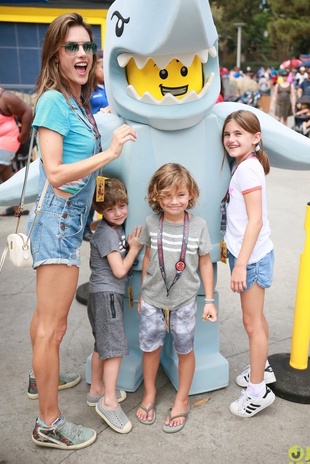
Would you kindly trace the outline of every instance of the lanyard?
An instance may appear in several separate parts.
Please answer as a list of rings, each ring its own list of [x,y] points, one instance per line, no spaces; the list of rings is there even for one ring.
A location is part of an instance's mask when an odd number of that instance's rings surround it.
[[[72,98],[75,102],[77,106],[77,107],[71,105],[72,108],[80,119],[85,123],[87,127],[91,128],[95,137],[96,141],[99,141],[99,151],[101,151],[101,140],[100,142],[101,137],[94,117],[90,110],[88,106],[82,107],[78,104],[77,100],[73,97]]]
[[[229,203],[230,199],[229,188],[226,193],[224,198],[222,200],[220,206],[221,215],[220,232],[224,235],[226,231],[227,219],[227,204]],[[243,161],[244,161],[251,158],[255,158],[256,157],[255,152],[250,152],[246,157]],[[234,164],[231,171],[231,176],[234,174],[237,169],[238,166],[235,162]]]
[[[170,290],[180,277],[182,273],[186,266],[185,261],[186,250],[188,242],[189,226],[189,219],[187,211],[184,211],[184,219],[183,234],[181,252],[179,261],[175,265],[176,273],[170,287],[167,286],[166,276],[164,263],[163,248],[163,213],[160,215],[158,229],[157,242],[159,265],[162,277],[164,281],[167,291],[167,298],[169,295]]]

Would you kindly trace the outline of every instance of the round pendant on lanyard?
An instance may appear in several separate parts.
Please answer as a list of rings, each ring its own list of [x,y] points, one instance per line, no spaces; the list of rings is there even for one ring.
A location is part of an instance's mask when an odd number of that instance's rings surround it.
[[[181,272],[185,269],[186,265],[185,262],[180,260],[181,261],[179,261],[175,264],[175,268],[177,271]]]

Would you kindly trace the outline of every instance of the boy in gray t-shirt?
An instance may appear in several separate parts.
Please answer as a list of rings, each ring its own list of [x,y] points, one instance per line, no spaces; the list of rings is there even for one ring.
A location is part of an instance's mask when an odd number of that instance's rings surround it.
[[[148,189],[148,203],[156,214],[148,217],[139,242],[146,246],[142,267],[142,285],[138,308],[140,315],[139,337],[140,347],[143,352],[144,396],[136,414],[141,423],[151,425],[155,420],[156,375],[159,366],[161,349],[164,343],[166,330],[170,331],[179,360],[178,370],[179,378],[179,385],[173,406],[169,410],[162,430],[167,433],[179,432],[184,426],[190,407],[188,397],[195,369],[194,341],[195,321],[197,309],[196,299],[200,286],[199,270],[206,297],[203,315],[204,320],[217,321],[217,314],[213,294],[214,290],[213,267],[210,256],[211,244],[205,219],[187,213],[187,209],[193,208],[199,195],[198,185],[184,166],[169,162],[157,170],[150,181]]]
[[[125,292],[128,272],[132,266],[142,246],[139,242],[142,227],[135,227],[133,233],[128,235],[128,243],[125,238],[124,223],[128,215],[128,199],[126,189],[123,183],[117,179],[105,179],[104,197],[101,202],[94,199],[94,209],[103,216],[90,242],[91,249],[90,260],[91,274],[89,284],[88,315],[95,341],[91,364],[91,383],[90,390],[87,396],[87,405],[96,407],[96,411],[108,424],[111,428],[120,433],[128,433],[132,428],[132,424],[118,403],[126,399],[126,391],[116,390],[116,385],[122,357],[128,354],[128,345],[124,327],[123,306],[123,296]]]

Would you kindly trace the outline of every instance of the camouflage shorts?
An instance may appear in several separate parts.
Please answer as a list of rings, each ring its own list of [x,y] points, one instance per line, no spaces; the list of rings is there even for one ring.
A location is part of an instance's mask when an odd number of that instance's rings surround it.
[[[169,324],[175,350],[180,354],[187,354],[193,350],[197,304],[196,298],[193,298],[183,306],[175,310],[169,312]],[[163,346],[166,333],[166,322],[163,310],[152,305],[143,300],[141,303],[139,334],[140,350],[147,352],[152,352]]]

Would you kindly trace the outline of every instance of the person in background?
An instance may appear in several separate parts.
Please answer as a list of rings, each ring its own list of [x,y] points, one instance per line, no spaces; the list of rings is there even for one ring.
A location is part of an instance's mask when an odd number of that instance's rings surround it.
[[[240,110],[232,113],[225,119],[222,131],[222,142],[225,153],[234,159],[235,163],[232,170],[232,175],[227,194],[227,224],[224,239],[227,246],[231,277],[230,287],[233,292],[239,293],[240,297],[244,327],[248,335],[250,355],[250,365],[235,379],[238,385],[246,388],[242,393],[239,399],[230,404],[231,413],[243,418],[250,418],[272,404],[276,396],[266,384],[275,382],[275,376],[273,370],[268,361],[268,324],[263,312],[264,308],[265,290],[272,284],[274,259],[273,243],[270,239],[270,229],[267,215],[266,194],[266,183],[265,178],[270,169],[268,156],[263,150],[260,124],[256,115],[249,111]]]
[[[299,88],[303,81],[308,78],[308,73],[306,72],[306,68],[303,66],[301,66],[295,75],[295,80],[297,88]]]
[[[303,80],[303,81],[300,85],[297,92],[298,92],[298,98],[299,98],[304,95],[310,95],[310,71],[308,71],[307,74],[307,78]]]
[[[116,389],[117,381],[122,358],[129,353],[124,324],[123,305],[123,299],[129,272],[142,246],[139,242],[142,227],[136,227],[126,240],[124,225],[128,215],[128,198],[125,186],[120,179],[105,179],[104,188],[104,199],[99,200],[94,196],[94,208],[102,217],[90,242],[91,251],[90,260],[91,275],[89,282],[88,315],[95,341],[91,364],[91,383],[89,392],[87,396],[87,405],[96,407],[96,411],[114,431],[121,433],[129,433],[133,425],[118,403],[126,399],[126,391]]]
[[[27,234],[32,226],[31,246],[33,266],[36,271],[36,289],[37,301],[30,328],[33,355],[32,359],[33,371],[30,376],[31,384],[38,394],[39,412],[32,435],[32,441],[38,446],[68,450],[80,449],[90,445],[97,439],[95,430],[72,423],[61,413],[58,402],[58,388],[67,382],[60,370],[60,345],[66,332],[70,307],[75,294],[79,276],[80,252],[85,224],[94,193],[95,181],[98,171],[120,156],[125,143],[136,140],[136,133],[132,128],[124,124],[114,131],[109,149],[101,151],[100,136],[89,106],[89,99],[95,83],[96,51],[92,29],[78,13],[68,13],[57,17],[49,24],[43,43],[41,68],[36,86],[37,96],[33,126],[38,132],[37,142],[39,154],[41,158],[40,169],[39,191],[48,186],[37,221],[34,213],[40,194],[33,207],[28,220]],[[78,374],[75,379],[69,378],[69,386],[80,380]]]
[[[20,98],[13,93],[0,87],[0,179],[3,183],[13,176],[12,162],[19,147],[27,141],[30,135],[31,125],[33,117],[32,108]],[[18,209],[18,206],[7,207],[1,216],[14,216]],[[29,214],[29,210],[24,210],[22,214]],[[21,124],[19,128],[16,120]]]
[[[283,83],[277,83],[274,88],[274,91],[270,111],[274,111],[276,119],[281,122],[285,125],[287,125],[287,121],[289,116],[293,115],[295,109],[296,103],[296,99],[295,90],[293,84],[288,82],[288,73],[285,69],[279,71],[279,76],[283,79]]]
[[[108,102],[104,84],[104,78],[103,55],[104,52],[101,50],[97,52],[97,62],[95,71],[96,81],[96,86],[90,98],[90,102],[92,113],[94,114],[107,107],[108,106]]]
[[[95,67],[96,86],[90,98],[91,111],[94,114],[107,107],[108,103],[105,89],[104,84],[103,54],[101,50],[96,53],[97,58],[96,69]],[[83,236],[83,240],[87,241],[91,240],[93,234],[91,229],[91,225],[93,221],[94,211],[93,205],[92,204],[87,220]]]

